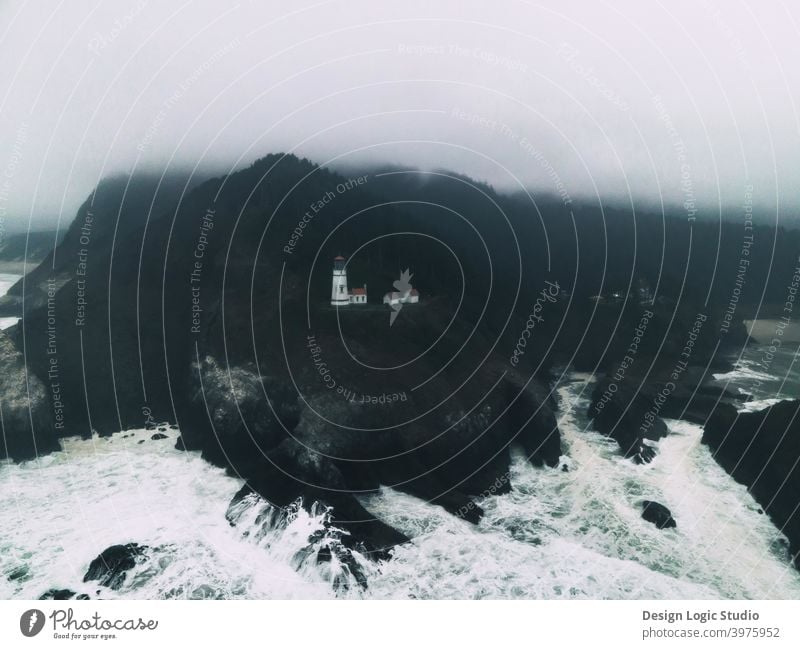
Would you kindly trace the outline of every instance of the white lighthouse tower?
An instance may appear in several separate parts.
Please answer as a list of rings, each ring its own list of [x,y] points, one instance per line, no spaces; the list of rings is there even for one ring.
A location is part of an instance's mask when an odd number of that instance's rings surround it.
[[[341,256],[337,256],[334,260],[332,283],[331,306],[344,306],[349,304],[350,300],[347,283],[347,278],[345,264],[345,258]]]

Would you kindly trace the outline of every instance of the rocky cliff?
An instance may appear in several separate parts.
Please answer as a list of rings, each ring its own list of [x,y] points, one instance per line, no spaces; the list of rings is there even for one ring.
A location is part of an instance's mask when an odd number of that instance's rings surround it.
[[[476,522],[481,512],[472,499],[499,481],[508,489],[509,448],[518,443],[536,464],[556,465],[561,451],[547,372],[530,353],[531,367],[512,367],[502,336],[482,315],[513,311],[514,275],[485,276],[486,260],[472,259],[486,223],[463,224],[463,217],[445,212],[436,218],[382,200],[366,180],[344,178],[294,157],[275,155],[231,176],[207,181],[185,193],[138,180],[135,203],[127,205],[130,182],[104,183],[82,208],[57,251],[13,291],[32,291],[23,320],[14,333],[17,346],[25,348],[30,373],[48,381],[54,375],[62,387],[63,434],[103,434],[169,420],[181,427],[183,448],[196,451],[247,480],[247,488],[284,507],[301,497],[308,506],[317,501],[334,506],[335,523],[348,530],[370,550],[381,551],[405,538],[363,510],[357,495],[387,484],[439,504],[454,514]],[[351,286],[369,285],[370,304],[337,311],[329,306],[331,259],[346,252]],[[381,298],[404,268],[412,268],[422,303],[407,306],[392,325]],[[457,224],[472,236],[457,237],[443,250],[437,238]],[[163,210],[158,216],[143,197],[155,191]]]
[[[717,408],[704,428],[703,442],[709,446],[718,462],[737,481],[744,484],[777,526],[789,539],[790,551],[796,562],[800,546],[800,459],[800,401],[781,401],[765,410],[754,412],[738,412],[731,406]]]
[[[47,388],[37,376],[27,370],[22,355],[5,333],[0,332],[0,426],[2,430],[3,443],[0,447],[0,458],[10,458],[17,461],[32,459],[59,449],[54,427],[58,413],[60,386],[56,384]]]

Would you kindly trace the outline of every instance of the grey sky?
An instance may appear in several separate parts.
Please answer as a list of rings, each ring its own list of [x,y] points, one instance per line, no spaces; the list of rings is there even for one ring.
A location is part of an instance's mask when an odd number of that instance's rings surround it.
[[[113,173],[198,164],[220,170],[239,167],[275,150],[293,151],[321,163],[394,163],[457,170],[506,189],[521,185],[570,198],[634,199],[642,204],[685,204],[736,218],[750,185],[761,220],[793,219],[800,209],[800,7],[790,2],[645,2],[402,1],[346,0],[323,2],[243,1],[239,3],[71,0],[59,1],[4,2],[0,7],[0,214],[8,231],[25,227],[32,213],[34,229],[50,225],[59,214],[67,222],[100,177]]]

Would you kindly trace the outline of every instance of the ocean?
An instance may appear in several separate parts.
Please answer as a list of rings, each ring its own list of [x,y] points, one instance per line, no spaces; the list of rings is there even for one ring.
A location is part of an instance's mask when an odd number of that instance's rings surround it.
[[[7,291],[23,276],[11,273],[0,273],[0,296],[6,295]],[[7,316],[3,317],[0,317],[0,329],[5,329],[15,324],[19,321],[19,317],[11,316]]]
[[[0,597],[35,599],[48,590],[65,588],[96,598],[593,598],[701,599],[705,598],[800,599],[800,573],[790,566],[786,541],[746,490],[721,469],[701,442],[701,427],[681,421],[668,421],[670,435],[656,444],[659,453],[652,463],[640,466],[620,456],[617,445],[591,429],[586,413],[594,377],[571,372],[556,386],[565,454],[558,468],[533,468],[519,451],[513,454],[510,493],[483,498],[484,517],[477,526],[461,521],[440,508],[389,488],[361,499],[366,509],[413,538],[411,542],[396,548],[390,561],[373,563],[356,552],[348,565],[331,552],[329,561],[317,562],[317,551],[338,544],[328,511],[318,507],[309,513],[299,506],[280,512],[253,495],[228,512],[228,504],[243,483],[204,461],[198,454],[174,449],[178,431],[164,426],[165,439],[152,439],[154,430],[127,431],[103,438],[64,440],[62,451],[29,462],[0,464]],[[767,368],[762,365],[764,346],[754,343],[730,373],[716,377],[764,402],[771,394],[796,392],[797,378],[788,346]],[[127,543],[147,545],[147,560],[129,572],[119,591],[82,581],[90,562],[108,546]],[[642,500],[655,500],[670,507],[678,527],[661,530],[640,517]]]

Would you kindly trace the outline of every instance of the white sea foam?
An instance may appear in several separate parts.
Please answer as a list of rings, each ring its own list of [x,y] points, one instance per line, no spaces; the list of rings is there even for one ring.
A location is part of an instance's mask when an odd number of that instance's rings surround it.
[[[559,424],[570,456],[569,471],[533,468],[521,453],[514,454],[510,494],[484,499],[485,517],[477,527],[455,520],[438,508],[388,490],[364,501],[373,512],[416,538],[411,545],[400,548],[372,586],[371,594],[384,597],[691,598],[800,598],[800,576],[790,566],[781,535],[742,486],[737,484],[716,464],[707,448],[700,443],[701,428],[682,422],[668,422],[672,434],[658,445],[658,456],[652,464],[638,466],[620,456],[616,444],[585,428],[588,403],[582,383],[572,383],[559,388],[563,411]],[[661,530],[641,518],[641,501],[655,500],[671,508],[678,528]]]
[[[20,317],[0,317],[0,330],[4,330],[9,328],[15,325],[20,321]]]
[[[11,288],[22,276],[20,275],[8,273],[0,273],[0,296],[4,296],[10,287]],[[0,317],[0,330],[6,329],[18,323],[21,318],[14,316],[9,316],[7,317]]]
[[[225,516],[229,502],[242,484],[193,454],[174,450],[176,431],[166,431],[167,439],[151,440],[154,431],[138,430],[90,440],[65,439],[63,451],[17,465],[8,463],[0,466],[0,598],[36,598],[50,588],[65,588],[99,597],[174,598],[321,598],[336,594],[324,572],[314,572],[312,560],[305,566],[293,565],[289,559],[308,545],[308,534],[323,530],[325,513],[313,516],[301,510],[290,525],[272,536],[268,543],[253,543],[247,523],[232,528]],[[122,589],[114,591],[81,581],[91,561],[108,546],[132,542],[149,546],[149,560],[130,572]]]
[[[0,273],[0,296],[4,296],[7,292],[22,276],[17,274],[9,273]]]
[[[715,380],[726,382],[735,383],[739,381],[775,381],[780,379],[773,375],[759,370],[747,365],[743,362],[739,362],[733,370],[725,373],[717,373],[712,375]]]
[[[413,541],[395,549],[391,561],[371,565],[356,551],[346,563],[337,552],[339,533],[330,523],[330,513],[320,508],[279,511],[252,495],[228,511],[229,502],[242,484],[194,454],[174,450],[174,430],[163,440],[151,440],[152,431],[132,431],[101,439],[66,441],[64,451],[27,463],[0,466],[0,598],[36,598],[50,588],[67,588],[93,596],[151,598],[173,597],[282,598],[370,597],[375,598],[800,598],[800,575],[789,566],[783,539],[749,494],[720,468],[700,441],[700,427],[670,420],[671,435],[660,442],[654,463],[638,466],[620,456],[615,443],[585,428],[590,384],[584,376],[559,387],[562,412],[559,420],[570,470],[533,468],[519,451],[513,455],[510,493],[483,499],[486,515],[477,527],[457,519],[438,507],[389,489],[361,500],[373,513],[413,537]],[[149,546],[149,558],[131,572],[118,592],[81,582],[90,561],[110,545],[133,542]],[[641,518],[641,500],[653,499],[671,508],[678,528],[661,530]],[[355,570],[368,579],[368,590],[361,590]],[[316,555],[325,548],[329,559],[320,564]]]
[[[736,362],[733,371],[712,375],[717,381],[734,387],[741,393],[747,395],[750,401],[740,406],[739,410],[748,412],[765,408],[782,399],[792,399],[797,397],[797,387],[800,382],[800,374],[795,359],[796,346],[788,345],[776,348],[764,345],[752,344],[742,351],[742,355]]]
[[[741,404],[737,409],[740,412],[755,412],[763,410],[783,400],[779,398],[769,398],[765,399],[762,399],[747,401]]]

